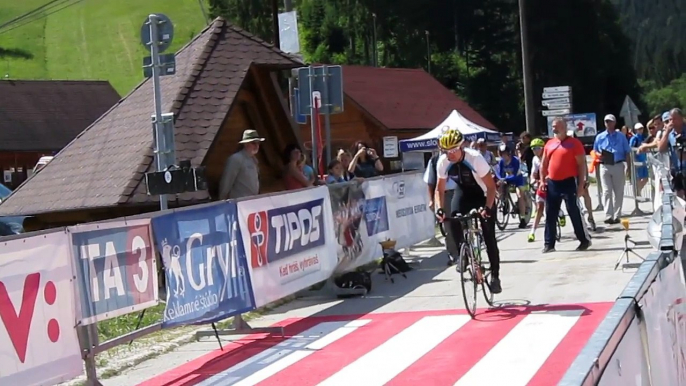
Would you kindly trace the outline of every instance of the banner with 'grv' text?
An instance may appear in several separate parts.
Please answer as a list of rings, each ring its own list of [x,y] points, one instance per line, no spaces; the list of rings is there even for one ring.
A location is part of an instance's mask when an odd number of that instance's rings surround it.
[[[167,295],[167,302],[164,314],[163,327],[190,324],[200,324],[216,322],[254,309],[255,303],[240,228],[237,219],[237,210],[235,202],[222,202],[214,205],[188,210],[184,210],[156,217],[151,221],[156,246],[161,254],[165,272]]]

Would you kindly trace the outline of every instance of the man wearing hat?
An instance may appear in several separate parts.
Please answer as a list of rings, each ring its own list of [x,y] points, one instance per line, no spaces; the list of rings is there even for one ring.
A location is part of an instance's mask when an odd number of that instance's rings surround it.
[[[684,123],[682,111],[678,108],[674,108],[663,115],[664,127],[664,133],[662,137],[659,141],[658,148],[660,152],[669,154],[670,164],[670,171],[672,178],[672,187],[679,197],[684,197],[684,191],[686,191],[686,179],[684,175],[686,173],[683,163],[686,162],[686,152],[684,149],[684,144],[686,137],[684,130]]]
[[[618,224],[620,220],[622,207],[625,182],[625,172],[626,162],[630,154],[630,149],[628,141],[625,135],[616,129],[616,117],[612,114],[607,114],[604,119],[606,130],[596,136],[594,144],[594,151],[601,156],[600,161],[600,177],[603,188],[603,198],[606,217],[604,222],[607,224]]]
[[[242,148],[228,158],[220,181],[219,194],[219,200],[235,199],[259,194],[259,168],[256,156],[260,147],[260,143],[266,140],[258,135],[257,131],[248,129],[243,132],[242,140],[238,142]]]

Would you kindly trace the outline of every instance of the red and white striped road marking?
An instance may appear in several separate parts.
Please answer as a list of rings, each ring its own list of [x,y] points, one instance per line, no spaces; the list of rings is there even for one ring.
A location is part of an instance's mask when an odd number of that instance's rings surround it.
[[[347,386],[360,383],[366,386],[448,385],[463,386],[476,385],[547,386],[556,384],[561,378],[611,307],[612,302],[572,305],[524,307],[481,313],[475,321],[461,311],[438,311],[329,316],[287,320],[280,324],[286,326],[287,338],[256,335],[229,344],[223,351],[217,350],[147,381],[141,386],[315,386]]]

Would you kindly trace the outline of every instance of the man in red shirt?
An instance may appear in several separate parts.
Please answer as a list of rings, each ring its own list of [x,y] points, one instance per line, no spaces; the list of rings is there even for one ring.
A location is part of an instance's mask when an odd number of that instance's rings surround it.
[[[555,251],[556,232],[557,230],[556,223],[562,200],[564,200],[576,236],[580,243],[576,250],[581,251],[587,250],[591,246],[591,242],[582,218],[578,204],[578,196],[583,194],[586,177],[586,170],[585,153],[583,145],[577,138],[567,136],[567,124],[563,118],[555,118],[552,124],[554,137],[545,144],[540,172],[542,181],[547,192],[545,207],[546,213],[544,253]]]

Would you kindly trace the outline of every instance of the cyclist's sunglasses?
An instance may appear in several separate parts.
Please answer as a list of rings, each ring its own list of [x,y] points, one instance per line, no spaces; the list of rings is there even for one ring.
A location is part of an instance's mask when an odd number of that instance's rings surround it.
[[[531,148],[533,149],[531,150],[542,150],[543,148],[544,147],[536,146]]]

